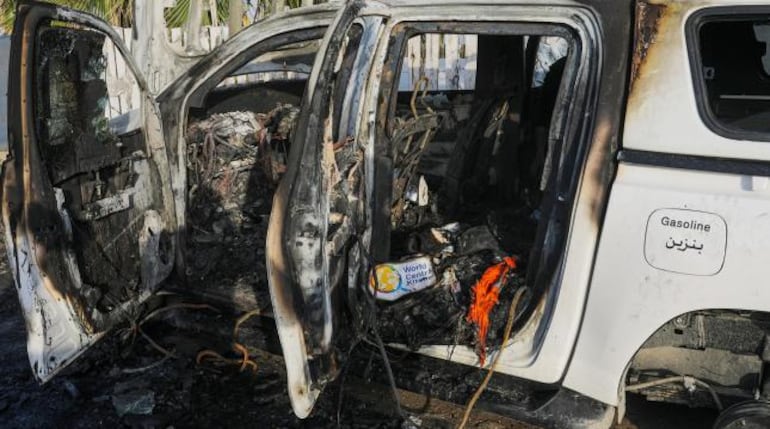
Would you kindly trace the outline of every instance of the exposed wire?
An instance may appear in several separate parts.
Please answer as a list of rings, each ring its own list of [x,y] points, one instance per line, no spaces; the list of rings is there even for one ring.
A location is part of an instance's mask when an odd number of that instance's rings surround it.
[[[344,394],[344,389],[347,373],[349,366],[347,361],[342,368],[342,372],[340,378],[340,385],[337,398],[336,417],[336,422],[337,428],[341,428],[341,421],[342,405]]]
[[[497,353],[489,369],[487,374],[467,405],[461,422],[458,426],[458,429],[463,429],[466,425],[469,419],[473,409],[476,403],[487,386],[491,378],[495,371],[499,361],[503,353],[503,348],[509,341],[512,331],[514,321],[516,317],[516,310],[521,299],[527,288],[523,287],[517,290],[511,302],[509,309],[501,347]]]
[[[130,368],[122,369],[121,372],[125,374],[133,374],[143,372],[152,369],[161,365],[171,358],[171,355],[167,355],[153,363],[146,366],[135,368]]]
[[[340,378],[340,386],[337,399],[336,422],[337,427],[341,428],[342,405],[344,394],[344,388],[347,377],[347,373],[349,369],[349,360],[344,363],[342,370]],[[349,349],[346,356],[350,356],[355,349],[359,343],[354,343]],[[373,354],[372,352],[365,368],[369,368],[371,364]],[[368,339],[363,338],[364,342]]]
[[[168,350],[161,346],[142,330],[141,326],[137,325],[136,330],[152,347],[159,351],[167,357],[175,357],[174,353]]]
[[[624,388],[628,392],[634,392],[657,386],[679,382],[683,383],[684,387],[689,390],[691,386],[699,386],[704,388],[709,391],[718,410],[723,410],[723,406],[718,394],[716,392],[709,384],[690,376],[683,376],[675,376],[664,378],[627,386]]]
[[[238,335],[238,331],[243,323],[247,320],[256,315],[260,315],[263,313],[259,308],[248,312],[238,318],[234,326],[233,333],[233,349],[242,353],[241,371],[245,370],[247,366],[253,366],[255,371],[258,365],[253,360],[249,359],[248,348],[237,341]]]
[[[227,358],[212,350],[201,350],[196,357],[196,364],[200,364],[207,359],[212,359],[216,363],[231,365],[229,364],[239,365],[241,373],[246,368],[251,368],[252,372],[256,372],[258,368],[256,363],[252,360],[244,360],[241,358],[235,359],[231,358]]]
[[[357,241],[362,253],[368,262],[370,267],[370,274],[374,279],[374,294],[371,293],[366,285],[369,282],[364,282],[362,287],[365,294],[371,298],[367,301],[371,310],[369,314],[370,316],[367,322],[368,328],[374,336],[376,341],[376,347],[379,351],[381,357],[385,368],[398,415],[405,421],[409,421],[401,406],[399,395],[390,363],[385,347],[378,330],[376,315],[377,309],[375,300],[376,294],[379,289],[379,280],[376,274],[376,265],[373,259],[361,241],[360,236],[356,235]]]
[[[257,363],[252,359],[250,359],[248,348],[237,340],[240,327],[243,323],[254,316],[263,314],[260,309],[255,309],[243,314],[237,319],[233,329],[232,337],[233,337],[232,349],[242,356],[237,359],[227,358],[215,351],[208,349],[200,351],[196,357],[196,363],[200,364],[205,360],[210,359],[217,363],[226,364],[234,364],[239,365],[239,370],[242,372],[248,368],[255,372],[257,371],[258,367]]]
[[[183,308],[192,309],[208,309],[213,311],[218,312],[219,310],[212,306],[208,304],[177,303],[156,309],[144,317],[143,319],[137,324],[141,326],[149,320],[160,314],[171,310]]]
[[[164,358],[154,364],[140,368],[123,370],[127,373],[140,372],[152,368],[163,363],[167,359],[176,357],[173,351],[169,351],[151,338],[142,328],[145,323],[152,318],[162,313],[173,309],[184,308],[200,309],[205,308],[217,311],[217,309],[207,304],[178,303],[156,309],[148,314],[140,320],[132,320],[129,327],[121,330],[124,339],[129,336],[134,339],[137,333],[142,337],[154,348],[163,354]],[[162,294],[165,295],[172,295],[171,291]]]

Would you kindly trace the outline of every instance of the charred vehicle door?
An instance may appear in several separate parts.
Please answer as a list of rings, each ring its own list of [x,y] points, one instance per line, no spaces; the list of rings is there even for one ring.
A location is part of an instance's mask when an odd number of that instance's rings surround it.
[[[473,287],[488,267],[513,259],[519,262],[491,315],[489,353],[501,356],[497,372],[558,388],[567,368],[583,311],[608,183],[614,166],[608,159],[618,109],[600,101],[602,91],[613,95],[607,99],[620,100],[618,82],[599,80],[604,63],[625,64],[625,47],[614,43],[605,51],[606,35],[627,31],[628,21],[610,25],[608,17],[624,7],[597,10],[568,2],[483,6],[458,1],[436,6],[416,2],[349,4],[328,34],[316,64],[313,97],[301,118],[286,177],[276,196],[268,236],[268,270],[276,322],[286,361],[290,395],[295,414],[307,417],[320,391],[336,375],[353,345],[364,335],[393,347],[472,366],[485,366],[484,346],[467,320]],[[475,78],[464,87],[428,67],[410,65],[428,38],[474,41]],[[506,311],[519,289],[525,289],[510,342],[502,345]],[[383,265],[390,271],[380,284]],[[542,71],[540,58],[551,58]],[[442,79],[455,86],[446,91]]]
[[[322,43],[309,85],[290,156],[286,174],[275,194],[267,237],[266,252],[271,300],[288,373],[289,392],[295,413],[303,418],[308,415],[324,385],[336,376],[357,332],[339,314],[362,309],[357,303],[361,296],[357,285],[366,284],[366,265],[361,262],[367,257],[371,230],[368,221],[367,196],[370,192],[368,174],[372,169],[370,148],[363,144],[369,139],[366,127],[358,122],[367,99],[364,75],[368,75],[372,57],[370,53],[377,43],[382,19],[378,17],[356,20],[355,16],[362,4],[354,3],[341,11]]]
[[[44,383],[117,323],[129,319],[171,271],[174,263],[176,220],[171,189],[168,157],[154,101],[147,95],[147,86],[118,34],[109,25],[90,15],[46,4],[22,3],[19,7],[13,34],[9,82],[9,156],[3,167],[3,198],[2,211],[7,249],[28,331],[28,353],[35,376]],[[107,63],[108,53],[127,64],[128,74],[118,86],[110,77],[114,72]]]

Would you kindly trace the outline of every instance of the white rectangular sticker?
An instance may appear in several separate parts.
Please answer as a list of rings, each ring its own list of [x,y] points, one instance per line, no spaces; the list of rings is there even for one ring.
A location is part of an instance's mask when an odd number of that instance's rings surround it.
[[[376,284],[376,298],[388,301],[393,301],[405,295],[422,290],[435,285],[437,280],[430,257],[420,257],[415,259],[402,262],[381,264],[377,265],[375,273],[376,277],[372,276],[369,282],[371,291],[374,293]]]
[[[647,223],[644,252],[647,263],[657,269],[684,274],[708,276],[717,274],[721,270],[725,260],[727,237],[727,227],[723,218],[716,214],[707,212],[685,209],[675,209],[668,208],[655,210],[650,216]]]

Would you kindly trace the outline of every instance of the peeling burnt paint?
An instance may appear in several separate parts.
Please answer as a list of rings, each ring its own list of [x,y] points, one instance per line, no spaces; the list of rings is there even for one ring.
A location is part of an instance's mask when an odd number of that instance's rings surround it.
[[[106,85],[101,79],[104,66],[102,48],[105,37],[110,37],[125,58],[141,89],[145,90],[144,82],[112,27],[89,15],[45,4],[21,4],[11,49],[9,89],[9,113],[10,155],[4,164],[3,183],[3,215],[6,243],[27,328],[30,364],[38,380],[45,382],[101,337],[104,332],[133,313],[171,269],[173,261],[163,257],[174,249],[167,232],[174,227],[173,205],[169,204],[168,168],[162,139],[146,139],[141,130],[114,136],[104,116]],[[60,120],[53,129],[55,139],[43,131],[52,121]],[[54,94],[59,83],[69,88],[64,97]],[[142,112],[151,117],[154,112],[146,97]],[[77,24],[51,26],[51,20]],[[130,220],[139,218],[141,213],[145,224]]]
[[[345,204],[345,193],[341,189],[366,182],[356,176],[361,169],[356,167],[358,157],[342,157],[340,153],[359,150],[355,140],[348,140],[347,129],[337,135],[339,115],[331,101],[336,92],[345,90],[347,81],[343,76],[351,71],[348,64],[341,70],[335,67],[341,58],[344,65],[351,59],[345,56],[344,46],[360,43],[360,28],[356,28],[349,39],[348,30],[362,3],[351,3],[337,18],[336,27],[340,30],[322,44],[324,63],[319,72],[311,75],[306,96],[311,101],[306,114],[301,115],[290,154],[288,170],[275,198],[268,235],[268,261],[271,295],[277,320],[276,324],[285,354],[292,357],[286,361],[290,396],[295,414],[304,417],[308,415],[321,389],[340,369],[338,350],[350,346],[341,346],[345,330],[335,325],[332,316],[340,303],[339,295],[346,292],[340,283],[345,277],[346,252],[331,254],[356,243],[349,238],[353,230],[342,224],[334,224],[338,212],[349,218],[353,226],[358,223],[352,216],[355,210]],[[357,52],[357,46],[349,46],[349,52]],[[286,289],[276,294],[277,289]],[[344,162],[345,158],[353,163]]]
[[[660,22],[665,13],[668,6],[664,4],[655,4],[645,1],[639,1],[636,5],[636,19],[634,33],[634,40],[633,55],[631,69],[630,90],[633,91],[634,84],[639,76],[646,60],[649,49],[656,41],[656,37],[658,33]]]
[[[296,239],[296,243],[300,243],[304,241],[307,245],[304,251],[306,253],[315,254],[320,250],[310,247],[319,243],[319,235],[323,237],[328,235],[334,239],[328,243],[325,249],[322,246],[321,251],[326,251],[326,258],[329,258],[329,253],[336,254],[338,249],[342,249],[349,234],[347,229],[350,223],[344,222],[332,222],[333,216],[338,214],[345,220],[350,219],[340,212],[333,211],[336,200],[341,197],[340,193],[334,188],[341,182],[340,170],[346,170],[340,162],[339,157],[335,156],[335,141],[334,136],[329,135],[330,131],[327,129],[329,125],[329,120],[323,121],[324,131],[329,131],[325,136],[326,143],[321,150],[321,170],[327,173],[326,181],[321,183],[301,183],[302,186],[313,189],[320,190],[323,195],[314,197],[313,201],[317,201],[320,197],[321,203],[320,211],[318,206],[309,207],[306,214],[310,220],[307,224],[296,222],[299,227],[296,231],[303,234],[297,234]],[[161,215],[154,211],[149,211],[145,218],[145,222],[140,239],[140,245],[142,246],[143,262],[148,259],[143,255],[150,254],[159,257],[160,239],[156,232],[163,227]],[[308,351],[315,352],[327,352],[326,348],[328,340],[326,330],[331,326],[323,325],[324,332],[320,339],[310,339],[317,340],[316,349],[313,345],[305,346],[303,336],[310,337],[309,332],[302,332],[296,321],[292,319],[290,328],[297,328],[289,335],[294,335],[300,347],[298,348],[286,348],[290,351],[294,351],[292,358],[295,358],[292,364],[296,367],[301,367],[305,365],[304,358]],[[272,216],[280,225],[277,230],[271,226],[273,230],[273,237],[269,238],[269,245],[274,257],[277,254],[283,258],[283,252],[289,253],[286,249],[272,250],[287,245],[286,243],[281,243],[280,233],[290,236],[283,228],[284,214],[287,218],[285,223],[290,223],[295,221],[292,217],[295,213],[288,211],[285,213],[281,213],[277,216]],[[336,283],[335,278],[341,276],[341,271],[338,265],[323,260],[319,267],[319,263],[318,259],[311,258],[299,258],[304,262],[305,259],[312,265],[310,268],[316,270],[315,273],[320,277],[327,276],[333,280],[326,282],[332,285]],[[282,275],[286,277],[284,284],[288,286],[291,281],[290,276],[290,268],[298,269],[303,267],[292,266],[281,258],[280,264],[276,264],[274,268],[280,269]],[[309,394],[311,402],[315,400],[314,392],[307,392],[304,388],[304,383],[293,383],[291,390],[297,398]],[[273,302],[275,307],[287,306],[291,307],[295,304],[290,300],[295,297],[303,298],[300,296],[293,296],[289,297],[284,301],[280,295],[276,299],[276,294],[273,294],[274,298]],[[350,175],[346,178],[351,182],[361,182],[361,178],[358,174],[358,164],[354,164],[350,169]],[[310,293],[318,294],[320,286],[330,286],[321,284],[321,282],[310,279],[314,281],[305,281],[312,290]],[[159,126],[156,130],[158,139],[151,139],[151,144],[156,145],[155,149],[161,153],[164,149],[162,145],[162,139],[159,139],[160,129]],[[319,122],[323,122],[317,117],[313,115],[312,120],[314,127],[313,131],[317,131],[320,126]],[[326,360],[323,364],[331,366],[333,370],[337,363],[332,355],[332,358]],[[597,140],[609,140],[612,133],[603,133],[595,138]],[[345,228],[340,228],[336,229],[336,234],[328,234],[331,226],[345,225]],[[311,181],[316,178],[308,174],[308,177],[303,177],[297,180]],[[312,368],[318,372],[324,371],[330,368],[321,365],[319,368]],[[143,266],[143,273],[152,273],[152,267],[147,267]],[[326,380],[326,374],[322,374],[318,384],[324,384]],[[288,342],[284,340],[288,335],[285,331],[281,336],[285,347]],[[313,164],[316,169],[303,170],[302,174],[318,170],[317,165]],[[286,287],[282,290],[287,296],[291,294],[290,288]],[[393,78],[392,73],[386,70],[386,80]],[[602,100],[605,105],[610,104],[607,102],[610,98],[614,103],[617,98],[607,97],[608,100]],[[49,316],[47,311],[45,311],[40,312],[47,321]],[[168,170],[168,165],[164,165],[162,174],[165,176]],[[319,149],[315,146],[312,150],[306,149],[309,152],[318,153]],[[311,306],[318,304],[311,299],[307,304]],[[609,184],[602,182],[599,191]],[[330,311],[329,303],[324,302],[327,307],[323,310]],[[287,314],[294,315],[293,311],[283,312],[283,316]],[[82,318],[85,316],[78,310],[78,318]],[[626,62],[621,62],[623,72],[626,66]],[[156,278],[157,274],[151,274],[149,278]],[[309,271],[303,269],[301,274],[305,274]],[[312,158],[313,163],[319,160],[317,158]],[[280,320],[281,313],[277,312],[276,313]],[[46,322],[47,327],[51,325],[51,322]],[[281,322],[286,326],[286,319]],[[605,124],[614,122],[607,120]],[[65,221],[64,229],[68,228]],[[620,74],[624,77],[628,76],[623,73]],[[307,372],[305,377],[311,377]],[[354,283],[355,279],[353,278],[350,283]],[[325,94],[322,98],[329,97]],[[318,376],[314,372],[313,377]],[[300,228],[306,227],[304,231]],[[81,339],[86,337],[80,335]],[[606,167],[603,161],[602,166]],[[605,106],[604,110],[609,110]],[[311,140],[311,144],[316,142]],[[319,216],[317,210],[321,212]],[[607,160],[603,157],[602,161]],[[284,200],[283,205],[287,204]],[[613,111],[619,111],[617,108]],[[330,371],[333,375],[334,371]],[[295,411],[297,407],[295,403]]]
[[[589,2],[599,10],[599,16],[590,15],[581,17],[590,23],[583,40],[591,42],[580,46],[585,50],[578,54],[601,60],[601,67],[595,62],[598,69],[589,94],[581,94],[580,100],[590,100],[590,114],[570,119],[570,129],[579,129],[585,125],[579,134],[575,131],[558,134],[559,137],[567,135],[583,142],[579,150],[575,150],[569,162],[577,162],[581,167],[586,156],[590,152],[585,170],[578,169],[573,177],[564,177],[566,192],[558,196],[573,195],[582,177],[579,207],[582,222],[579,227],[585,227],[590,222],[590,228],[576,228],[582,236],[570,250],[580,246],[574,254],[589,265],[600,226],[604,204],[614,169],[611,155],[618,145],[617,132],[623,105],[628,73],[628,57],[631,45],[631,28],[633,9],[631,2],[600,3]],[[375,151],[379,152],[377,161],[387,162],[387,139],[385,133],[390,112],[387,108],[395,94],[390,90],[397,66],[392,62],[400,60],[400,55],[393,54],[386,57],[387,64],[381,74],[379,98],[368,103],[377,104],[380,108],[372,111],[372,116],[376,115],[377,132]],[[305,407],[315,398],[306,398],[300,390],[294,388],[301,385],[297,374],[304,371],[303,376],[317,380],[318,376],[309,371],[307,366],[303,367],[299,361],[287,364],[294,408],[304,416],[309,410]],[[571,295],[567,294],[565,298],[573,298],[572,302],[582,302],[586,271],[576,273],[581,287],[570,284]],[[387,228],[379,228],[376,219],[372,219],[373,231],[373,245],[380,246],[389,239],[382,234]],[[370,203],[374,205],[373,216],[377,216],[378,212],[389,212],[380,208],[389,208],[389,201],[385,198],[372,197]],[[324,119],[318,108],[310,114],[314,132],[318,135]],[[310,330],[322,330],[320,324],[313,325],[312,317],[302,317],[308,314],[300,314],[299,320],[306,323]],[[572,317],[569,332],[557,331],[558,335],[565,334],[563,338],[575,339],[573,335],[574,322]],[[300,225],[293,217],[298,211],[289,211],[285,219],[286,223],[294,222]],[[564,369],[559,361],[547,369],[552,373]],[[581,312],[580,303],[575,308],[560,312],[569,315],[570,311]],[[282,334],[282,341],[289,336],[284,332],[289,328],[297,328],[287,323]],[[573,305],[569,299],[564,299],[565,303],[559,302],[560,308]],[[382,178],[386,188],[390,188],[390,178],[386,175]],[[295,310],[303,308],[301,304],[286,313],[292,316],[296,316]],[[371,256],[380,261],[379,252],[372,248]],[[536,317],[541,318],[544,306],[538,306]],[[284,346],[293,341],[299,339],[295,331],[293,339],[284,342]],[[312,351],[313,347],[301,343],[292,345],[304,347]],[[318,145],[324,139],[315,139],[308,144]],[[314,389],[318,389],[324,380],[320,383],[307,385]],[[383,169],[383,165],[376,164],[375,174]],[[461,26],[451,22],[451,28],[457,31]],[[291,237],[286,231],[292,228],[284,224],[284,235]],[[330,191],[322,186],[315,185],[323,193]],[[391,32],[391,46],[398,45],[394,40]],[[282,271],[291,271],[291,267],[282,266]],[[549,317],[556,311],[552,308],[548,308]],[[322,84],[315,90],[319,92],[325,90]],[[304,340],[312,337],[305,331]],[[320,150],[316,147],[312,148],[317,155]],[[302,256],[297,253],[301,262],[311,262],[311,260],[301,261]],[[564,218],[561,223],[568,223],[569,219]],[[302,298],[298,292],[292,296]],[[558,360],[550,355],[546,359]],[[553,296],[560,292],[551,290]],[[563,320],[558,320],[554,317],[557,321],[563,325]],[[277,298],[273,294],[274,304]],[[324,226],[319,222],[319,229]],[[290,249],[283,250],[290,254]],[[434,27],[427,30],[436,31]],[[599,82],[598,76],[604,78]],[[578,289],[579,295],[573,292]],[[283,309],[275,309],[277,313]],[[378,95],[370,94],[372,98]],[[297,350],[297,346],[290,350]],[[330,270],[331,266],[324,267]],[[387,223],[388,219],[382,219]]]

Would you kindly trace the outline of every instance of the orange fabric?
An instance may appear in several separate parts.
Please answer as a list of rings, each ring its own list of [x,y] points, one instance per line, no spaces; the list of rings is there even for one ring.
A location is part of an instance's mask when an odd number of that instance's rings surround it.
[[[481,365],[485,365],[486,355],[486,339],[489,327],[489,315],[492,309],[498,301],[500,290],[503,285],[503,281],[510,270],[516,268],[516,259],[512,257],[505,257],[502,262],[488,267],[477,282],[472,289],[472,302],[466,320],[470,323],[476,324],[477,330],[477,351]]]

